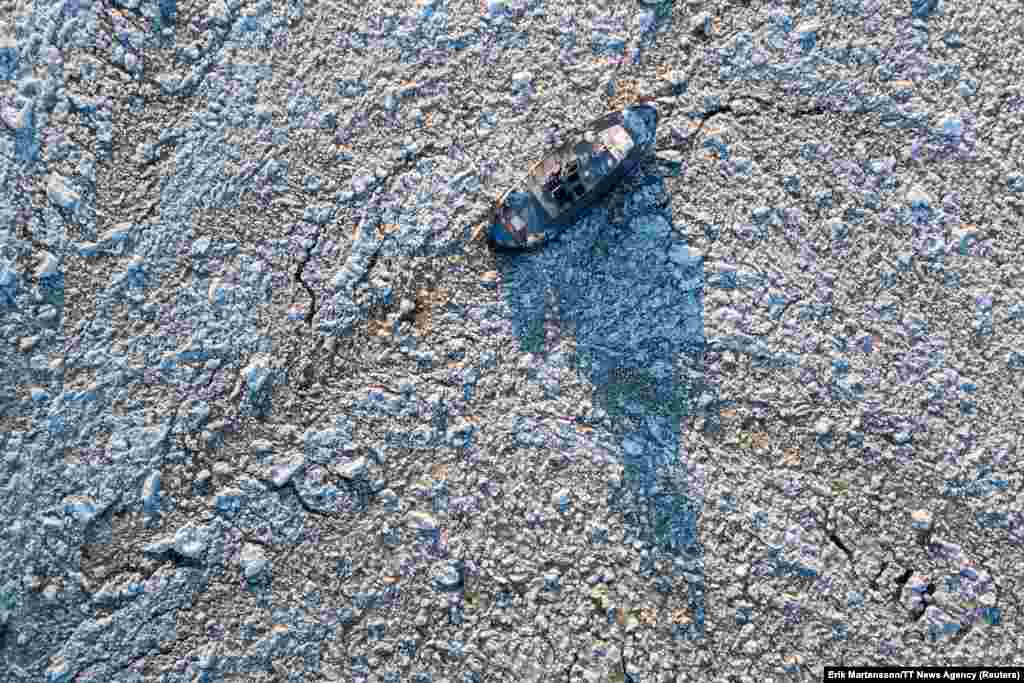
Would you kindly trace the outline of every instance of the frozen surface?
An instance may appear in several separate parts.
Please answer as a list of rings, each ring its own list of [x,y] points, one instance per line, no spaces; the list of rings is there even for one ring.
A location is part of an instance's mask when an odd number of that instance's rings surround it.
[[[369,4],[323,1],[32,0],[0,6],[0,587],[0,667],[5,681],[656,681],[819,677],[826,663],[1003,664],[1024,658],[1019,394],[1024,363],[1021,4],[854,0],[747,3],[623,2],[604,7],[525,0]],[[559,238],[535,253],[495,255],[472,237],[490,201],[573,128],[645,94],[661,97],[656,154]]]

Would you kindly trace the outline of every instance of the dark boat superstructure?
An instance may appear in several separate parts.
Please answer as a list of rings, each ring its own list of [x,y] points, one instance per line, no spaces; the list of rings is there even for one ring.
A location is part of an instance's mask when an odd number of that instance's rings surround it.
[[[581,213],[607,193],[653,149],[658,116],[654,105],[643,103],[607,114],[588,124],[582,136],[550,152],[533,166],[519,189],[509,191],[498,200],[488,230],[488,239],[497,247],[519,249],[544,243],[558,228],[574,223]]]

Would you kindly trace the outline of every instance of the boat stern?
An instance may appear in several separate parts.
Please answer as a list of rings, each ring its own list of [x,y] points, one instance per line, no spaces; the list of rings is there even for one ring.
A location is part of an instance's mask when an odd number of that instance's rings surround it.
[[[509,249],[520,248],[525,244],[526,240],[525,234],[510,227],[496,217],[491,223],[488,230],[488,238],[491,243],[498,247]]]
[[[540,209],[525,192],[513,192],[507,194],[498,200],[488,231],[488,239],[495,246],[507,249],[522,249],[546,241],[546,224],[539,216]]]

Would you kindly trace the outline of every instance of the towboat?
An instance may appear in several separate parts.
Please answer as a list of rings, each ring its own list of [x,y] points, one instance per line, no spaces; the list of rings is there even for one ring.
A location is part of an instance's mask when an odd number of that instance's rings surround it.
[[[487,232],[489,242],[496,247],[506,249],[522,249],[540,245],[577,220],[583,211],[601,199],[627,174],[637,167],[644,156],[653,150],[658,116],[653,104],[642,103],[609,113],[586,125],[578,137],[549,152],[532,166],[519,186],[504,193],[495,204]]]

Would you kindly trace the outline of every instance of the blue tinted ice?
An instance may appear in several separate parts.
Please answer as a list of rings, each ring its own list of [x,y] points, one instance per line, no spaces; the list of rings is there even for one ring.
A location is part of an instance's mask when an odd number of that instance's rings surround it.
[[[646,111],[635,108],[629,108],[624,113],[624,124],[633,136],[637,144],[641,145],[653,142],[654,134],[654,124],[650,116],[646,115]]]

